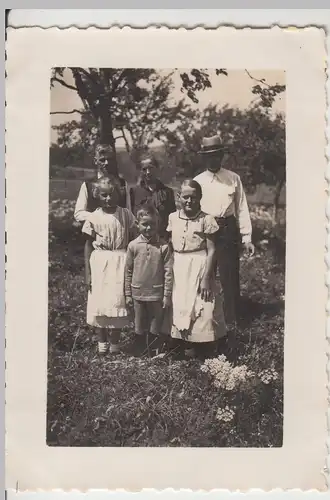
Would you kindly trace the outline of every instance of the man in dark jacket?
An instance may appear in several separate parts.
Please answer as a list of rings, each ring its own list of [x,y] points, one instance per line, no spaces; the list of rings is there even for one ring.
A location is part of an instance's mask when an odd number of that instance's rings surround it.
[[[159,236],[167,240],[168,236],[166,230],[168,223],[169,214],[176,211],[176,207],[174,193],[172,189],[162,183],[157,177],[158,163],[156,159],[152,154],[149,154],[143,158],[140,164],[141,166],[140,178],[136,186],[131,189],[131,200],[132,210],[135,214],[140,206],[151,203],[155,206],[159,213]]]

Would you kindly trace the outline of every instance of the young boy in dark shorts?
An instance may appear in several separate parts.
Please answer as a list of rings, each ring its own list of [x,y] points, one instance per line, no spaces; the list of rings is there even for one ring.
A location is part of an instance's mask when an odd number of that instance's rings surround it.
[[[169,325],[168,317],[170,313],[173,279],[172,271],[173,263],[172,253],[168,244],[161,240],[158,234],[159,219],[157,209],[150,203],[139,208],[136,215],[137,223],[140,235],[129,243],[127,250],[125,273],[125,294],[127,307],[134,311],[134,319],[136,339],[135,343],[142,353],[150,347],[160,345],[159,339],[162,334],[169,333],[164,331],[164,325]]]

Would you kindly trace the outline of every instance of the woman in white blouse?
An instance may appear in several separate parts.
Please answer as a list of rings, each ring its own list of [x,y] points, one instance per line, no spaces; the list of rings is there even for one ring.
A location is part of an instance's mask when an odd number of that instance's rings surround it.
[[[97,177],[99,178],[105,175],[110,174],[115,175],[119,179],[121,186],[121,199],[119,205],[130,210],[131,210],[131,203],[128,185],[124,178],[117,173],[117,165],[113,158],[113,149],[111,145],[105,144],[100,144],[96,147],[94,160],[97,171]],[[93,196],[90,182],[83,182],[81,186],[75,206],[74,217],[77,222],[85,222],[88,218],[89,213],[95,210],[95,201]]]
[[[251,241],[252,231],[252,226],[246,197],[239,174],[222,167],[226,160],[227,149],[222,143],[219,135],[203,139],[201,152],[206,170],[194,178],[201,185],[202,191],[201,208],[206,213],[214,216],[219,226],[219,230],[216,234],[216,260],[224,295],[224,311],[227,325],[235,326],[239,316],[240,290],[239,267],[240,247],[242,243],[248,256],[254,254],[254,246]]]

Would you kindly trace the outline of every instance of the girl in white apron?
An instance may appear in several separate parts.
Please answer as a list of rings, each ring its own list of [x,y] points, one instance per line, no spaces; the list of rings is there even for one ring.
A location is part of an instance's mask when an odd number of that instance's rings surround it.
[[[200,185],[195,180],[185,180],[182,185],[179,197],[181,209],[170,215],[167,231],[171,232],[171,241],[174,252],[174,265],[173,269],[174,277],[172,303],[173,301],[173,318],[172,337],[183,340],[187,342],[186,354],[190,356],[195,355],[195,346],[201,343],[212,342],[226,335],[226,329],[223,311],[223,297],[222,292],[215,293],[214,261],[215,257],[215,245],[213,236],[218,229],[218,225],[213,216],[201,212],[200,203],[202,193]]]
[[[99,206],[89,216],[89,220],[85,222],[82,230],[87,236],[85,247],[85,258],[86,282],[88,289],[87,316],[87,324],[97,329],[98,335],[98,349],[100,354],[104,354],[108,351],[110,339],[110,352],[115,353],[119,351],[120,330],[129,323],[128,313],[126,306],[124,292],[124,272],[126,257],[126,251],[129,241],[134,237],[135,219],[133,215],[128,209],[117,206],[120,194],[120,187],[118,181],[115,177],[104,177],[95,182],[93,186],[93,195]]]

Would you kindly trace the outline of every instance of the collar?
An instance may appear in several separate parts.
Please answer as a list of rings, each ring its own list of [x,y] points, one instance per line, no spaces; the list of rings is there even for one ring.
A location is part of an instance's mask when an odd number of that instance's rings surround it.
[[[215,172],[209,171],[211,170],[206,170],[207,174],[212,178],[219,178],[221,174],[221,172],[224,170],[221,168],[219,168],[219,170]]]
[[[155,190],[157,191],[164,188],[165,187],[163,183],[158,179],[156,179],[155,182]],[[145,182],[142,178],[139,178],[138,183],[139,186],[145,189],[149,190],[148,187]]]
[[[141,234],[137,237],[136,241],[137,243],[158,244],[160,241],[159,237],[157,234],[153,240],[149,240],[146,238]]]
[[[179,211],[179,218],[183,220],[195,220],[201,215],[202,211],[201,209],[199,210],[195,216],[191,217],[187,217],[183,210],[181,208]]]
[[[222,167],[217,171],[218,172],[213,173],[207,170],[206,170],[200,175],[205,175],[204,179],[207,179],[212,182],[213,181],[218,181],[221,183],[225,182],[226,183],[227,181],[232,182],[235,178],[235,173],[229,170]]]
[[[118,206],[117,206],[115,211],[113,212],[107,212],[101,207],[99,207],[95,210],[98,211],[106,215],[115,215],[118,211],[120,207]]]

